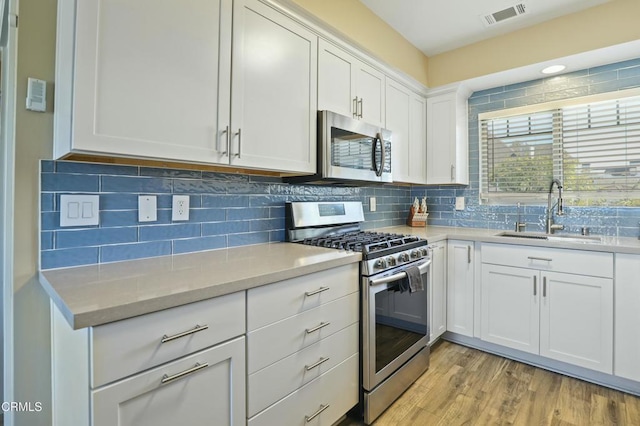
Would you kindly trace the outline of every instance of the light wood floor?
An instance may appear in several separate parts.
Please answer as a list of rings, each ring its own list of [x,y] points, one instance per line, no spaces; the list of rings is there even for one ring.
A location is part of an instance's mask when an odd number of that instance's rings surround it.
[[[640,398],[472,349],[447,342],[440,342],[432,350],[429,370],[422,376],[388,409],[375,421],[374,426],[489,425],[640,425]],[[352,426],[361,424],[348,418],[339,426]]]

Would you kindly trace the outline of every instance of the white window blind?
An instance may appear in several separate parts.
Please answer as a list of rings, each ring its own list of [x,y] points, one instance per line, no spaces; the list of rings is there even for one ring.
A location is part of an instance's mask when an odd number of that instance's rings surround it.
[[[488,200],[509,197],[540,194],[548,192],[551,180],[555,178],[563,182],[566,196],[587,204],[596,204],[613,200],[634,199],[640,203],[640,96],[569,106],[556,106],[552,109],[505,117],[498,117],[481,120],[481,196]]]

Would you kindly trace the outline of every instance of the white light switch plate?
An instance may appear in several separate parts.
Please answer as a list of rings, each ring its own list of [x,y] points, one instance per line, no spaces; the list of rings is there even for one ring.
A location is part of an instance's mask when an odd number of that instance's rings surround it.
[[[376,197],[370,197],[369,203],[371,212],[375,212],[377,209],[377,202]]]
[[[456,197],[455,202],[455,210],[461,211],[459,210],[464,210],[465,206],[465,201],[464,197]]]
[[[150,222],[157,221],[157,196],[144,195],[138,197],[138,222]]]
[[[81,226],[91,226],[99,224],[99,195],[63,194],[60,197],[60,227]]]

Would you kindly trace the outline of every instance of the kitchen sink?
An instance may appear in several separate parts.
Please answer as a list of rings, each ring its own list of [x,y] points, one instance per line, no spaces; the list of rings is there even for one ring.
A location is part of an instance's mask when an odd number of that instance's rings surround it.
[[[603,239],[599,236],[588,236],[576,235],[554,234],[536,233],[528,232],[517,232],[507,231],[496,235],[504,238],[505,237],[551,241],[558,241],[576,243],[601,243]]]

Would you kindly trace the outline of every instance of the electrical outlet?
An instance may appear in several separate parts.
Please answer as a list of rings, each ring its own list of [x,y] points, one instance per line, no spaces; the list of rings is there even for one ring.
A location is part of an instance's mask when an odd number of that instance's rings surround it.
[[[377,204],[376,199],[375,197],[370,197],[370,203],[369,201],[370,210],[371,212],[375,212],[377,208]]]
[[[455,200],[455,210],[456,210],[460,211],[465,209],[465,201],[464,197],[456,197]]]
[[[189,220],[189,195],[174,195],[172,198],[172,221],[185,221]]]

